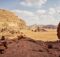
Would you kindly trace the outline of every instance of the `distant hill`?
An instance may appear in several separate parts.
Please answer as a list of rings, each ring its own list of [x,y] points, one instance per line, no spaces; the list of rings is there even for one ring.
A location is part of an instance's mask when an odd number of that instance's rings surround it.
[[[31,30],[35,32],[46,31],[44,28],[40,27],[40,25],[35,25],[37,24],[30,26],[29,25],[30,30]]]
[[[57,29],[57,25],[37,25],[35,24],[28,27],[32,30],[38,30],[39,28],[39,31],[47,31],[44,29]]]
[[[52,29],[57,29],[57,25],[44,25],[43,28]]]

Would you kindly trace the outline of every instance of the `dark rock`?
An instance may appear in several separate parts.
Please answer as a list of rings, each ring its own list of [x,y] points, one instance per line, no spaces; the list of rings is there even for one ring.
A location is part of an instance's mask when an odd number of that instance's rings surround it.
[[[59,22],[57,29],[57,34],[59,40],[60,38],[60,24]]]

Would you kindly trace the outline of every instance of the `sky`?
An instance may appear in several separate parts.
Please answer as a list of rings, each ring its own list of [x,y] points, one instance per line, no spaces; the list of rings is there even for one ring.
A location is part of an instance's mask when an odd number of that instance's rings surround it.
[[[10,11],[15,13],[18,17],[24,20],[25,20],[25,22],[29,25],[37,24],[42,25],[42,24],[45,25],[52,25],[50,24],[55,25],[57,25],[60,21],[60,0],[0,0],[0,9],[10,10]]]

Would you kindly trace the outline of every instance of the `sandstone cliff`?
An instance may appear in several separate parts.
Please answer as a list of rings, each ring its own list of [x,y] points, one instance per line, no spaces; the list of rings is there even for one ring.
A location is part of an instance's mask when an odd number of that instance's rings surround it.
[[[0,36],[3,35],[8,35],[16,33],[20,33],[20,29],[21,29],[25,28],[26,24],[24,20],[18,18],[18,16],[15,16],[15,14],[7,10],[0,9]]]

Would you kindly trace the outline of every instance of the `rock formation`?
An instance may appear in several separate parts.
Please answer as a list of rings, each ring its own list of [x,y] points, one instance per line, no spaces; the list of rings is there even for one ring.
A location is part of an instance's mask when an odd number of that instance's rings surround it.
[[[43,31],[41,32],[47,31],[45,29],[40,27],[41,26],[34,24],[36,25],[33,25],[29,28],[34,32],[38,32]]]
[[[60,24],[59,22],[57,29],[57,34],[59,40],[60,38]]]
[[[8,45],[7,44],[8,48],[7,49],[3,48],[3,51],[5,52],[1,53],[2,52],[0,48],[0,57],[60,57],[60,42],[59,41],[51,42],[46,42],[38,40],[34,40],[27,37],[17,37],[21,39],[12,40],[8,40],[6,41]],[[4,47],[4,46],[3,45],[3,47]]]
[[[15,14],[7,10],[0,9],[0,37],[2,34],[7,35],[14,34],[15,33],[19,33],[20,31],[20,29],[25,28],[26,24],[24,20],[18,18],[18,16],[15,16]]]

